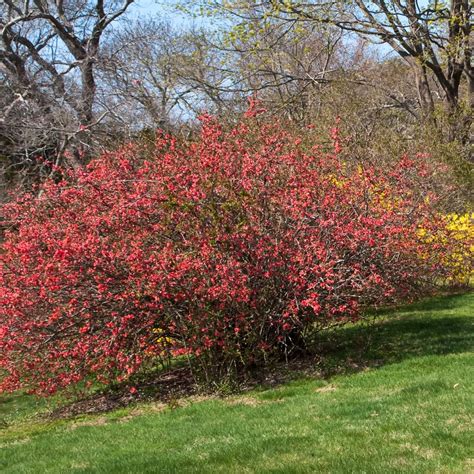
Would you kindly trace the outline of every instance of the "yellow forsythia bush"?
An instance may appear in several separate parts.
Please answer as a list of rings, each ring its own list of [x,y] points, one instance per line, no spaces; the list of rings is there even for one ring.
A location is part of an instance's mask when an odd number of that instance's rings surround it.
[[[422,228],[419,230],[419,234],[425,244],[437,244],[443,248],[441,260],[442,265],[446,268],[448,281],[452,283],[463,284],[470,284],[474,276],[474,213],[456,214],[458,213],[451,213],[440,217],[445,224],[434,233]]]

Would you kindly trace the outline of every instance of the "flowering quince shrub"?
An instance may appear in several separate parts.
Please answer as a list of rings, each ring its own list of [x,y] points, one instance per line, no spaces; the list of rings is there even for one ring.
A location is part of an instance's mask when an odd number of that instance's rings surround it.
[[[39,198],[27,194],[3,209],[9,226],[1,255],[0,320],[0,390],[28,389],[47,395],[76,382],[125,380],[142,367],[152,365],[165,357],[184,355],[210,378],[265,362],[271,357],[287,353],[303,343],[302,336],[312,326],[357,320],[364,306],[384,304],[419,294],[441,270],[438,256],[427,253],[425,241],[418,235],[421,227],[433,232],[437,225],[425,197],[429,191],[421,189],[429,180],[429,173],[423,164],[404,156],[392,169],[382,171],[370,166],[351,168],[342,163],[337,129],[332,131],[334,150],[304,149],[299,138],[286,133],[280,126],[261,124],[254,106],[234,129],[225,132],[213,118],[204,116],[199,140],[183,144],[168,136],[159,137],[152,152],[134,143],[92,161],[86,169],[70,172],[61,182],[46,182]]]

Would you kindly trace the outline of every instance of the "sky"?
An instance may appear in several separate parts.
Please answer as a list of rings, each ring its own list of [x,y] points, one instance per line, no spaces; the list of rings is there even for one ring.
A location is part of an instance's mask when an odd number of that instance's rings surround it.
[[[193,20],[181,13],[176,8],[177,0],[136,0],[129,8],[127,17],[137,19],[148,19],[153,17],[160,20],[172,23],[172,26],[178,27],[183,26],[189,26],[192,21],[196,26],[196,23],[202,23],[202,25],[210,21],[206,18],[201,21],[195,19]],[[377,44],[373,46],[373,50],[377,51],[380,60],[389,59],[387,58],[396,56],[396,54],[390,46]]]
[[[164,14],[169,13],[171,12],[166,12],[166,10],[171,10],[171,6],[167,8],[162,5],[163,2],[158,3],[156,0],[136,0],[129,8],[129,14],[138,18],[141,17],[146,17]]]
[[[152,17],[163,20],[167,20],[173,23],[173,26],[179,26],[189,24],[189,18],[187,18],[181,13],[176,10],[176,0],[137,0],[128,8],[128,15],[137,19],[148,19]]]

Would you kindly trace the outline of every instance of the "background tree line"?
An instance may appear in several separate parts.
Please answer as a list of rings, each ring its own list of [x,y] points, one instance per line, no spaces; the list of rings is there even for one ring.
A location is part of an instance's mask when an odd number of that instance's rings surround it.
[[[58,166],[80,167],[100,152],[134,138],[149,138],[157,128],[190,136],[195,132],[197,116],[205,110],[229,122],[246,107],[247,98],[256,94],[269,113],[285,119],[290,127],[304,128],[313,141],[321,141],[339,116],[349,156],[355,160],[389,160],[405,151],[429,153],[433,159],[449,164],[452,176],[459,182],[464,203],[472,183],[472,113],[474,90],[472,55],[471,6],[468,0],[421,2],[413,0],[293,1],[289,0],[180,2],[187,20],[174,27],[175,14],[167,19],[131,15],[133,0],[4,0],[0,6],[0,128],[2,199],[6,199],[5,190],[18,185],[28,188],[54,173]]]

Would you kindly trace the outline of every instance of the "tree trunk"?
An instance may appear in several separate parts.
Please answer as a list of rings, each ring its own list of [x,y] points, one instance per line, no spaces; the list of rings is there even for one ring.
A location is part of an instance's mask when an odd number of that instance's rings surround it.
[[[423,119],[433,120],[434,102],[427,75],[426,67],[422,64],[415,64],[413,68],[414,72],[418,95],[422,111]]]

